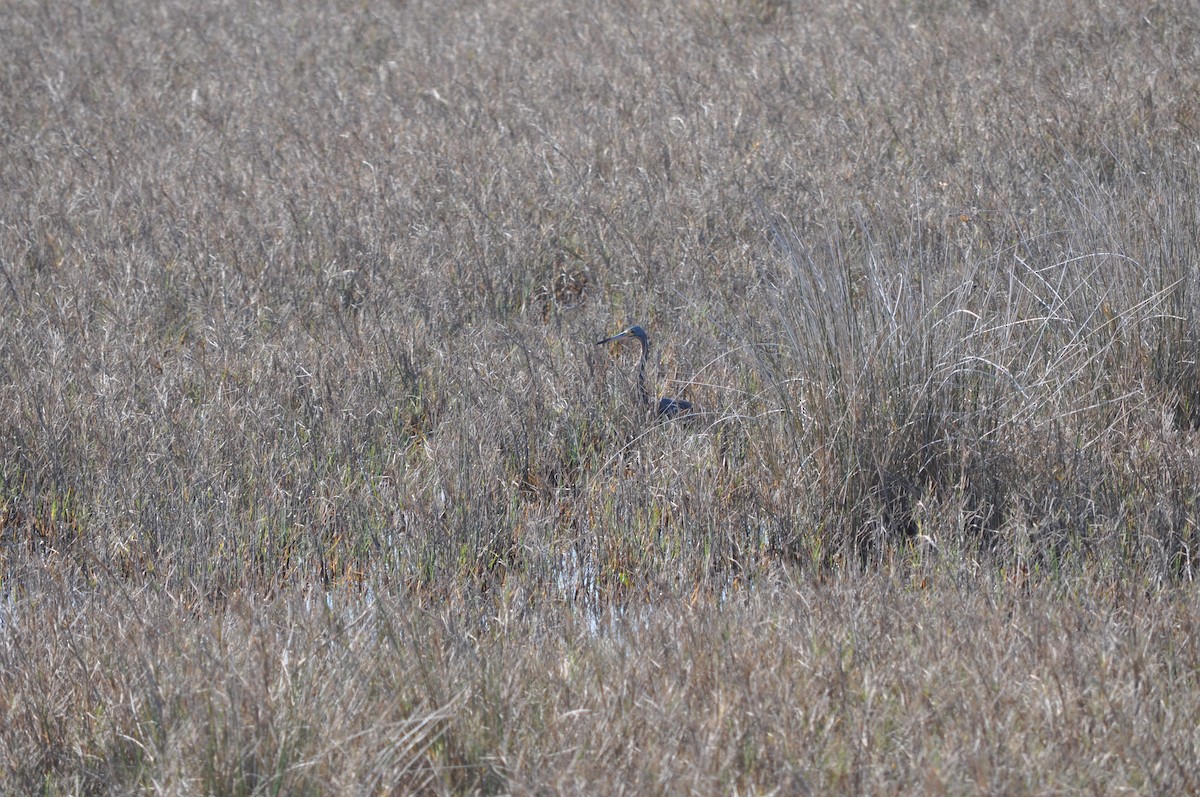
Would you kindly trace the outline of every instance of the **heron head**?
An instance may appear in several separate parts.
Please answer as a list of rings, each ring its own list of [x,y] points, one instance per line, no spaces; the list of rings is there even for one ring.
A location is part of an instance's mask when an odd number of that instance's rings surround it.
[[[644,344],[648,344],[648,336],[644,329],[638,325],[634,325],[615,335],[605,339],[598,341],[596,345],[604,344],[619,341],[631,337],[636,338]]]

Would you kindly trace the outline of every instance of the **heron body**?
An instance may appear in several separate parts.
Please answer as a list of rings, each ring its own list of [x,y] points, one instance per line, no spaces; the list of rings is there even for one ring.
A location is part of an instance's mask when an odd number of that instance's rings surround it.
[[[650,393],[646,386],[646,366],[649,356],[650,341],[647,334],[642,327],[635,325],[615,335],[598,341],[596,345],[606,344],[623,340],[629,338],[636,338],[642,345],[642,354],[638,365],[637,378],[638,390],[641,401],[648,409],[655,406]],[[663,397],[658,400],[656,408],[656,414],[670,418],[693,409],[693,404],[687,400],[667,397]]]

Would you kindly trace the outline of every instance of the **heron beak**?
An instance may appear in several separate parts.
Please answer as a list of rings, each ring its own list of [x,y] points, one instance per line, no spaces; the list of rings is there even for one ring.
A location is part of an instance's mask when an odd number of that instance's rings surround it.
[[[598,341],[595,345],[600,345],[620,340],[629,337],[631,334],[630,330],[626,330],[608,338]]]

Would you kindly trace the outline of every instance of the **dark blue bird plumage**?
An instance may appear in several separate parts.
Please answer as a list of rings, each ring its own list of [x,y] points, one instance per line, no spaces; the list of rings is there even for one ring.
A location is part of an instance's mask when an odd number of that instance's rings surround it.
[[[639,394],[644,405],[648,407],[654,406],[652,399],[645,382],[645,369],[649,354],[649,337],[642,327],[635,325],[615,335],[598,341],[596,345],[600,345],[619,341],[630,338],[636,338],[642,345],[642,354],[638,367],[638,386]],[[656,410],[658,416],[669,418],[673,418],[690,412],[694,406],[690,401],[677,398],[663,397],[658,400]]]

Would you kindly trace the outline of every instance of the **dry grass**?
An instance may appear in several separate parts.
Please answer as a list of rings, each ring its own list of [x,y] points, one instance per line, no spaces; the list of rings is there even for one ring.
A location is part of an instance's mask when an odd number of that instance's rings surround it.
[[[1200,183],[1200,10],[1195,3],[832,3],[815,9],[784,0],[363,6],[7,3],[0,11],[0,292],[5,304],[0,351],[0,791],[23,793],[461,793],[1195,792],[1196,783],[1198,491]],[[654,423],[632,407],[634,354],[591,345],[632,321],[651,331],[656,384],[706,409],[689,423]]]
[[[146,790],[173,793],[337,793],[439,791],[695,793],[984,792],[1195,792],[1195,717],[1200,705],[1198,608],[1194,592],[1080,594],[1037,588],[1018,596],[995,578],[943,574],[917,584],[882,578],[796,583],[724,603],[663,597],[591,623],[564,603],[555,610],[507,595],[487,610],[463,602],[422,609],[401,598],[245,601],[187,618],[160,593],[94,594],[69,600],[47,592],[38,616],[13,627],[7,653],[5,753],[12,765],[6,787],[18,793]]]

